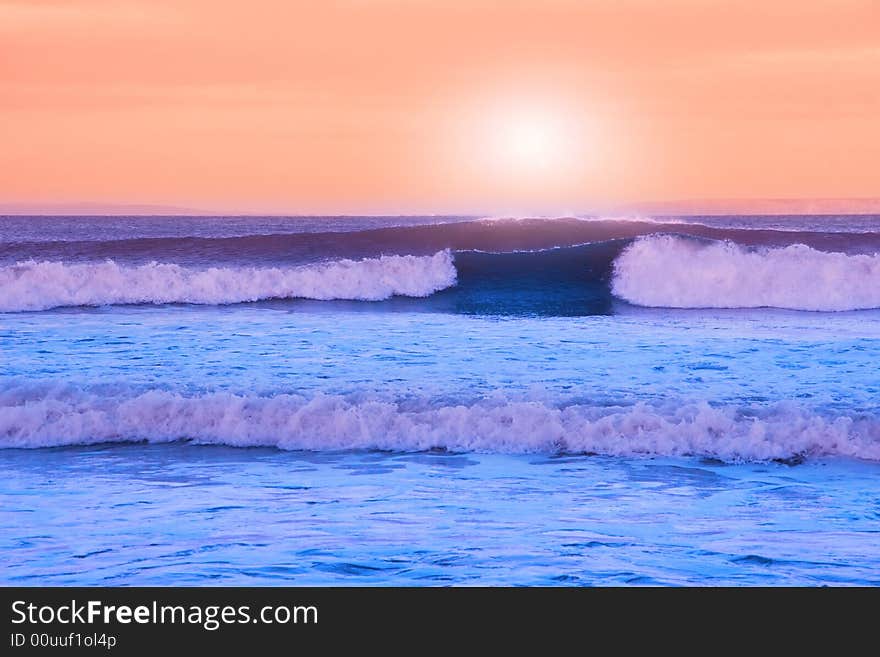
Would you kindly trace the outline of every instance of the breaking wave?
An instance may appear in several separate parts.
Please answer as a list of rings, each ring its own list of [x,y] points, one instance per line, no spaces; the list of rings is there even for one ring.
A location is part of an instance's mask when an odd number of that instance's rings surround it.
[[[826,415],[786,402],[759,409],[711,406],[705,403],[617,406],[578,404],[556,406],[545,401],[495,399],[462,404],[352,399],[336,395],[301,396],[297,395],[251,396],[220,392],[189,396],[161,390],[107,394],[70,386],[17,385],[0,391],[0,448],[26,448],[118,442],[164,442],[186,440],[198,443],[248,447],[269,446],[289,450],[326,451],[360,449],[400,451],[449,450],[454,452],[584,454],[627,456],[703,456],[734,462],[781,460],[794,462],[807,457],[842,456],[880,461],[880,420],[869,416]]]
[[[455,284],[456,274],[449,251],[442,251],[431,256],[393,255],[361,260],[343,260],[322,264],[294,267],[222,267],[190,268],[171,263],[151,263],[140,265],[124,265],[111,261],[96,263],[72,263],[45,261],[29,261],[0,267],[0,311],[29,311],[68,306],[90,306],[153,303],[229,304],[279,298],[382,300],[395,296],[423,297]]]
[[[637,239],[618,256],[614,263],[613,293],[620,298],[641,306],[681,308],[755,308],[764,307],[816,311],[839,311],[880,308],[880,254],[850,254],[819,251],[802,244],[795,244],[780,248],[749,248],[729,242],[708,242],[668,235],[657,235]]]
[[[60,307],[166,303],[227,304],[277,299],[352,300],[380,301],[403,296],[389,305],[454,313],[514,315],[577,316],[613,313],[616,299],[638,306],[678,308],[777,308],[816,311],[840,311],[880,308],[880,234],[788,233],[779,231],[718,229],[697,224],[681,225],[601,220],[593,221],[529,221],[479,222],[387,229],[341,234],[307,234],[207,239],[145,239],[57,245],[6,245],[7,258],[18,248],[42,253],[26,261],[0,260],[0,312],[31,311]]]

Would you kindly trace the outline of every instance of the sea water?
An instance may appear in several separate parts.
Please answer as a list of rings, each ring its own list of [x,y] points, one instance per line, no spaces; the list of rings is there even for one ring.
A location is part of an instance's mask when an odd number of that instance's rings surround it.
[[[838,218],[823,231],[821,217],[653,220],[477,220],[462,218],[30,218],[0,218],[0,545],[5,556],[0,579],[7,584],[873,584],[880,582],[880,371],[879,266],[880,218]]]

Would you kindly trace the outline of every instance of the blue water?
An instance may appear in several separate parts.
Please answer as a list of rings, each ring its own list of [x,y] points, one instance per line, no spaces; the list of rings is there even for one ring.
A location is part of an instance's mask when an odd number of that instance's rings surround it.
[[[385,301],[266,299],[255,303],[117,304],[118,291],[88,268],[70,277],[62,267],[7,264],[0,274],[0,305],[71,298],[90,285],[107,299],[101,305],[0,312],[0,446],[0,582],[7,584],[858,584],[880,583],[880,371],[880,309],[820,313],[768,308],[643,308],[611,294],[612,261],[633,237],[613,234],[611,251],[573,251],[505,260],[458,255],[457,281],[424,297],[393,296]],[[6,262],[102,263],[108,252],[121,264],[129,253],[153,253],[155,261],[215,267],[253,266],[263,252],[274,267],[283,262],[275,244],[212,241],[249,233],[243,219],[228,220],[213,238],[208,218],[154,218],[155,225],[104,218],[43,219],[5,226]],[[332,225],[337,236],[287,220],[291,268],[321,262],[321,238],[332,259],[426,252],[438,248],[474,248],[487,239],[523,247],[553,231],[562,244],[582,243],[582,227],[510,226],[488,239],[482,225],[417,226],[417,220],[371,219]],[[824,275],[866,277],[857,283],[873,283],[871,270],[840,258],[869,257],[876,219],[862,219]],[[811,216],[787,232],[759,238],[763,249],[808,242],[821,255],[824,237]],[[357,272],[359,290],[396,283],[394,266]],[[155,294],[172,283],[151,273],[125,280]],[[789,268],[801,262],[770,255],[767,263]],[[786,299],[807,300],[810,291],[792,288]],[[394,247],[367,254],[381,236]],[[758,219],[737,218],[733,227],[758,226]]]
[[[10,584],[196,585],[527,584],[533,585],[716,584],[845,584],[880,584],[877,531],[880,507],[875,464],[821,461],[798,466],[705,464],[693,459],[640,459],[596,457],[287,452],[265,449],[167,445],[80,447],[8,453],[3,457],[0,547],[4,553],[3,582]]]

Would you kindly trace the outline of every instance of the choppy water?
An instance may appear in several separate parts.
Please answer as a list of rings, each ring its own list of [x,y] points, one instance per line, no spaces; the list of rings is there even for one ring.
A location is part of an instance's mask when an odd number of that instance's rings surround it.
[[[2,581],[19,584],[267,585],[278,584],[354,585],[523,584],[533,585],[788,584],[880,584],[878,466],[864,463],[820,460],[794,467],[775,464],[728,466],[691,459],[653,459],[445,454],[305,453],[174,444],[158,446],[100,446],[6,453],[1,464],[0,547],[5,555]]]

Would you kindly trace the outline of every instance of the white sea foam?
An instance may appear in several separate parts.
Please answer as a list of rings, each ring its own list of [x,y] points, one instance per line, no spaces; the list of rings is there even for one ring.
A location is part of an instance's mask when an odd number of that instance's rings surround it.
[[[705,456],[736,462],[837,455],[880,461],[880,419],[825,415],[786,402],[758,410],[713,407],[704,403],[681,403],[662,407],[643,404],[620,407],[581,405],[555,406],[547,401],[497,400],[466,404],[399,403],[391,400],[355,400],[333,395],[242,396],[222,391],[191,396],[163,391],[101,393],[68,385],[15,384],[0,391],[0,447],[39,447],[123,441],[169,442],[179,440],[235,446],[270,446],[292,450],[329,450],[366,449],[418,451],[436,448],[465,452],[512,453],[591,453],[626,456],[638,455]]]
[[[684,308],[746,308],[767,307],[819,311],[842,311],[880,307],[880,255],[851,255],[818,251],[804,245],[793,245],[782,248],[749,249],[729,242],[708,243],[672,236],[663,235],[640,238],[624,250],[614,263],[613,294],[625,300],[641,306]]]
[[[385,256],[357,261],[345,260],[300,267],[214,267],[198,269],[172,264],[155,262],[138,266],[118,264],[112,261],[97,263],[70,263],[51,261],[27,261],[0,268],[0,311],[31,311],[66,306],[93,306],[119,304],[163,303],[226,304],[277,298],[380,300],[396,295],[422,297],[456,284],[456,272],[450,251],[441,251],[432,256]]]

